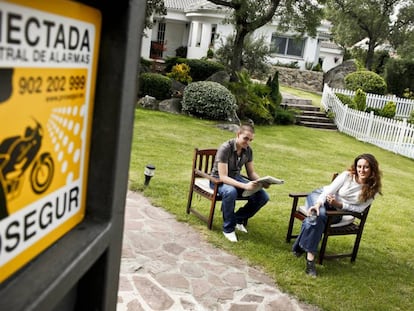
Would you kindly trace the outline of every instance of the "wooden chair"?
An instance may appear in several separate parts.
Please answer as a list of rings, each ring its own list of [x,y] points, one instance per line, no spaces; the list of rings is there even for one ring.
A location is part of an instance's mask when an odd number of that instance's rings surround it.
[[[318,263],[322,264],[324,259],[330,259],[346,257],[351,257],[351,262],[354,262],[356,259],[364,227],[370,209],[370,205],[361,213],[342,210],[334,211],[327,211],[327,215],[328,217],[319,252]],[[304,198],[309,194],[302,192],[300,193],[290,193],[289,196],[293,199],[292,206],[288,228],[286,239],[286,242],[290,242],[292,238],[297,238],[298,235],[292,233],[295,219],[302,221],[306,218],[306,210],[305,206],[299,204],[300,198]],[[340,236],[342,235],[355,235],[355,241],[351,252],[331,254],[325,254],[329,236]],[[332,224],[333,218],[338,215],[342,215],[342,219],[340,223]],[[339,174],[335,173],[332,180]]]
[[[187,214],[192,213],[198,217],[198,218],[207,223],[207,227],[211,230],[215,211],[216,202],[222,200],[218,192],[218,188],[222,183],[217,179],[209,175],[212,169],[217,151],[217,149],[201,149],[195,148],[193,159],[191,180],[186,210]],[[208,215],[206,215],[201,212],[192,204],[194,193],[209,200],[210,200],[210,207]],[[249,198],[241,197],[237,200],[246,200]],[[213,190],[210,186],[210,180],[214,186]]]

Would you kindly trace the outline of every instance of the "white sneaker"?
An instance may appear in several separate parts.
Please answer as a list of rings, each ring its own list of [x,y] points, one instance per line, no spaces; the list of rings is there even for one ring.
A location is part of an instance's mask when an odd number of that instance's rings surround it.
[[[223,232],[223,233],[226,238],[230,241],[232,242],[236,242],[238,241],[237,238],[235,231],[229,233]]]
[[[236,224],[236,227],[235,228],[239,231],[246,233],[248,233],[248,232],[244,225],[242,224]]]

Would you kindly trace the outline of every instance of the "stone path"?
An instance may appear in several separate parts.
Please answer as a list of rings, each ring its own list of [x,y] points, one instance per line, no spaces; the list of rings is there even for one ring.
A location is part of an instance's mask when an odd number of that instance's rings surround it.
[[[121,266],[117,311],[182,310],[194,310],[269,311],[273,310],[290,311],[309,311],[318,309],[300,303],[295,299],[281,292],[270,278],[260,271],[247,265],[244,261],[207,243],[197,231],[186,224],[176,221],[174,216],[159,208],[152,206],[147,199],[138,193],[128,192],[126,205],[124,239]]]

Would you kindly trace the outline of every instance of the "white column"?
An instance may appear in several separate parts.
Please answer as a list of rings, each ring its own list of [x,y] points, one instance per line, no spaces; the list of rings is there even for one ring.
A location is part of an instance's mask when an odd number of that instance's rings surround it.
[[[152,29],[146,29],[145,31],[145,35],[142,35],[141,42],[141,56],[144,58],[149,59],[150,57],[151,38],[152,36]]]
[[[189,47],[195,47],[197,43],[197,35],[199,26],[199,22],[193,21],[192,23],[191,21],[190,36]]]

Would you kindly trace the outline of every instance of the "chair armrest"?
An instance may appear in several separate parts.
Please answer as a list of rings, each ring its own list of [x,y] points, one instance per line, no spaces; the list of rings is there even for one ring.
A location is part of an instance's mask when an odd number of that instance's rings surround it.
[[[222,182],[218,179],[200,170],[196,169],[194,170],[195,176],[204,178],[208,179],[215,184],[222,184]]]
[[[292,202],[291,215],[291,220],[294,214],[304,214],[300,212],[299,213],[298,207],[300,199],[300,198],[304,198],[307,197],[308,193],[302,192],[298,193],[289,193],[289,197],[293,198]]]
[[[297,193],[289,193],[289,197],[296,198],[307,197],[309,193],[301,192]]]
[[[350,211],[344,210],[327,210],[326,213],[327,216],[340,216],[349,215],[353,216],[357,218],[361,218],[362,214],[357,212]]]

